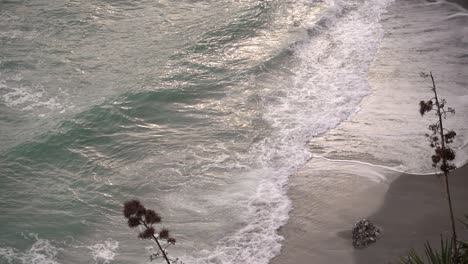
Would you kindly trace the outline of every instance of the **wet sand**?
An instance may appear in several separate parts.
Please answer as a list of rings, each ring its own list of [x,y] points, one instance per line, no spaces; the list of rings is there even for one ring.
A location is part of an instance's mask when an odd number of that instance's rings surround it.
[[[281,254],[272,260],[273,264],[336,264],[354,263],[358,264],[377,263],[394,263],[412,247],[420,248],[428,240],[437,242],[441,234],[449,234],[450,227],[447,204],[444,193],[443,180],[435,175],[412,175],[404,174],[397,176],[387,171],[388,180],[379,181],[364,176],[366,167],[370,174],[375,174],[375,168],[370,168],[366,165],[339,163],[332,164],[328,161],[311,162],[325,169],[313,169],[312,163],[292,179],[289,193],[294,207],[289,223],[279,231],[285,238]],[[353,224],[362,218],[367,218],[383,229],[383,234],[376,243],[365,249],[354,249],[351,240],[351,231]],[[451,175],[454,210],[459,218],[468,213],[468,166],[465,165]],[[335,171],[342,166],[342,173],[326,174],[331,165]],[[349,174],[349,169],[355,169],[355,175]],[[317,185],[325,188],[317,192]],[[460,234],[466,236],[468,232],[463,230]]]
[[[389,263],[396,260],[413,247],[421,249],[425,241],[431,241],[437,246],[441,234],[449,238],[451,229],[447,201],[445,197],[443,177],[432,175],[408,175],[404,174],[391,183],[389,189],[386,194],[383,206],[368,218],[383,228],[384,235],[377,243],[366,249],[355,251],[355,263]],[[456,218],[461,219],[468,214],[468,166],[466,165],[449,175],[453,204]],[[468,232],[459,224],[459,237],[468,238]]]
[[[389,184],[387,180],[379,177],[384,175],[371,169],[366,165],[347,163],[341,163],[317,159],[310,162],[296,175],[290,178],[288,195],[292,201],[293,209],[290,213],[290,218],[288,223],[278,231],[285,239],[283,243],[281,254],[272,260],[271,264],[331,264],[338,263],[342,264],[353,263],[354,250],[350,240],[351,229],[355,222],[362,218],[370,215],[380,207]]]

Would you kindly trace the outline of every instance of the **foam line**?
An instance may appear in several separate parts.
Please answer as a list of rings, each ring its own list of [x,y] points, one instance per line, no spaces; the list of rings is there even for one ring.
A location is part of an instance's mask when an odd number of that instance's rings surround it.
[[[418,172],[414,173],[410,172],[407,172],[403,170],[400,170],[394,167],[392,167],[370,163],[354,160],[350,160],[332,159],[317,155],[313,155],[313,158],[323,159],[324,160],[332,162],[341,163],[350,163],[363,165],[371,167],[378,168],[394,172],[403,174],[418,175],[431,175],[435,173],[424,173]]]
[[[273,133],[267,138],[256,143],[251,152],[261,166],[258,170],[252,172],[260,181],[255,195],[250,200],[248,204],[249,217],[248,224],[231,236],[223,240],[214,253],[205,259],[200,259],[195,263],[221,263],[225,264],[244,263],[266,264],[280,252],[282,238],[277,232],[278,228],[285,224],[288,220],[291,203],[287,196],[288,177],[302,168],[311,157],[307,143],[310,139],[335,127],[358,110],[359,102],[370,93],[367,77],[369,67],[374,58],[383,35],[379,22],[380,15],[391,1],[375,1],[354,3],[334,2],[318,27],[311,30],[310,39],[294,46],[294,57],[298,62],[296,74],[292,78],[288,87],[278,87],[273,91],[265,91],[265,112],[263,118],[273,127]]]

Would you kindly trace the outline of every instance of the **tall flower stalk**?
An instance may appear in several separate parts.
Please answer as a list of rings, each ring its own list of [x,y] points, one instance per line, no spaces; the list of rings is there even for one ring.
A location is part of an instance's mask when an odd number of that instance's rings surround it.
[[[449,144],[453,143],[453,140],[456,135],[455,131],[444,128],[443,121],[448,113],[454,114],[455,110],[449,107],[445,108],[446,104],[446,100],[438,97],[435,81],[432,73],[428,74],[422,73],[421,76],[425,78],[430,77],[432,84],[432,90],[434,94],[434,97],[427,101],[420,101],[420,112],[421,116],[429,112],[434,111],[437,118],[437,121],[429,126],[429,130],[433,133],[425,135],[429,138],[430,146],[434,149],[434,153],[431,158],[432,159],[433,167],[438,169],[444,177],[445,189],[449,210],[452,233],[453,257],[453,263],[458,264],[458,254],[456,225],[452,203],[449,180],[449,173],[457,168],[453,162],[455,158],[455,153],[452,148],[449,147]]]

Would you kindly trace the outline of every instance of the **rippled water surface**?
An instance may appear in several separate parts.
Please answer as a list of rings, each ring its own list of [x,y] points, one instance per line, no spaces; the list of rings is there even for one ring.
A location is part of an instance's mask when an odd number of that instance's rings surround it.
[[[375,148],[373,135],[378,135],[384,146],[393,146],[398,140],[389,135],[356,132],[364,125],[352,129],[352,123],[341,123],[360,110],[371,122],[390,121],[380,126],[391,130],[395,125],[391,116],[382,118],[374,114],[387,102],[368,95],[395,94],[401,99],[406,92],[390,86],[376,92],[369,81],[383,80],[370,70],[379,49],[391,50],[398,44],[382,42],[389,30],[384,31],[379,21],[390,1],[380,0],[354,1],[253,1],[65,1],[39,0],[35,1],[4,1],[0,3],[0,100],[0,263],[147,263],[150,244],[136,239],[137,232],[128,228],[121,214],[121,203],[127,199],[138,198],[147,206],[161,212],[164,225],[173,231],[179,243],[169,251],[188,263],[266,263],[280,251],[282,238],[275,231],[287,221],[290,203],[286,195],[287,179],[314,156],[370,162],[409,171],[420,165],[420,160],[398,159],[399,151],[382,152],[389,147]],[[407,34],[414,36],[408,45],[421,39],[429,41],[435,36],[452,44],[451,49],[435,42],[428,46],[431,51],[416,51],[429,57],[438,52],[451,59],[438,60],[434,68],[444,70],[444,82],[450,82],[456,107],[466,108],[466,70],[466,28],[459,26],[466,18],[464,11],[452,10],[453,5],[418,3],[423,11],[442,21],[438,26],[425,25],[414,16],[398,19],[402,24],[395,25],[395,41]],[[419,23],[422,27],[415,32],[406,32],[404,23]],[[465,126],[461,125],[458,146],[466,145]],[[419,152],[418,147],[406,147],[405,154]],[[375,103],[361,102],[362,98],[373,98]],[[455,65],[459,72],[448,69],[446,65]],[[394,63],[395,57],[388,57],[388,63]],[[386,69],[384,63],[379,61],[380,69]],[[364,150],[370,156],[363,156],[359,150]],[[455,120],[466,120],[463,114]]]

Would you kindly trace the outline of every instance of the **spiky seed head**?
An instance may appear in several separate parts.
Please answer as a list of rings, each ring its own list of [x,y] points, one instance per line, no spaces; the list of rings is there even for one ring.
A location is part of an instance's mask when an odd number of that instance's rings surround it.
[[[136,227],[140,225],[140,219],[136,217],[131,217],[129,218],[128,219],[128,225],[131,229],[132,228]]]
[[[148,239],[152,237],[154,235],[155,231],[153,227],[150,227],[143,231],[144,232],[139,233],[138,237],[142,239]]]
[[[164,228],[160,231],[159,236],[162,239],[168,239],[169,237],[169,230],[165,228]]]
[[[161,217],[153,210],[148,209],[145,213],[145,219],[146,223],[150,224],[159,223],[161,222]]]

